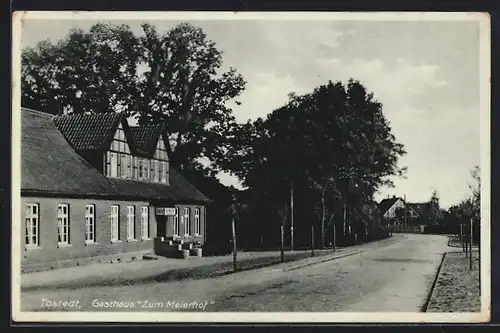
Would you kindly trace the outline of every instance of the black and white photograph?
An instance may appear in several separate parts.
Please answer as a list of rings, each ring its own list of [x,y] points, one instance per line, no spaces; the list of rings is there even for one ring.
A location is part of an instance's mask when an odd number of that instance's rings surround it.
[[[484,13],[169,12],[26,12],[13,15],[12,200],[12,318],[19,322],[457,322],[488,322],[490,317],[490,18]]]

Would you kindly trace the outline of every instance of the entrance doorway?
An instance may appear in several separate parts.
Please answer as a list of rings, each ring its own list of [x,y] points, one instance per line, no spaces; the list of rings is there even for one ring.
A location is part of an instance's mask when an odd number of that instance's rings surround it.
[[[157,237],[167,237],[167,217],[165,216],[156,215],[157,225]]]

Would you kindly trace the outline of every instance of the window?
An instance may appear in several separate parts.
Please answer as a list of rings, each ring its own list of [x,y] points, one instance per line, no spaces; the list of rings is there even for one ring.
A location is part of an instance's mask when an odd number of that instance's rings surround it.
[[[143,178],[143,159],[138,159],[138,178],[141,179]]]
[[[158,169],[158,181],[163,182],[163,167],[161,163],[160,164],[160,165]]]
[[[184,223],[185,235],[190,235],[190,210],[189,208],[185,208],[184,211]]]
[[[127,240],[131,240],[135,239],[135,207],[133,206],[128,206],[127,209]]]
[[[110,162],[111,160],[110,152],[109,151],[105,153],[107,154],[106,155],[104,161],[105,174],[109,177],[111,174]]]
[[[149,235],[149,216],[148,212],[149,208],[148,206],[145,206],[141,208],[141,238],[144,239],[148,239]]]
[[[118,173],[117,158],[117,153],[111,152],[110,155],[110,176],[113,177],[117,177]]]
[[[196,235],[200,235],[201,231],[200,214],[200,209],[198,208],[196,208],[194,212],[194,234]]]
[[[127,177],[131,179],[134,178],[133,175],[133,157],[131,155],[127,155]]]
[[[154,181],[157,182],[159,181],[159,161],[155,160],[154,163]]]
[[[144,172],[143,177],[145,180],[149,180],[150,176],[149,170],[150,166],[149,164],[149,160],[145,159],[143,162]]]
[[[111,234],[111,241],[114,242],[118,242],[120,239],[119,234],[120,236],[119,229],[119,206],[117,205],[112,205],[111,208],[110,220]]]
[[[61,204],[59,205],[58,206],[58,211],[57,215],[58,221],[58,244],[69,244],[69,206],[66,204]]]
[[[121,157],[121,177],[123,178],[127,178],[128,159],[128,157],[126,154],[122,154]]]
[[[179,234],[179,211],[178,207],[175,207],[175,214],[173,217],[173,235],[178,236]]]
[[[138,159],[137,157],[133,157],[134,165],[134,177],[136,180],[139,176],[138,175]]]
[[[167,162],[161,162],[161,167],[162,171],[161,176],[161,181],[162,183],[166,183],[167,181]]]
[[[39,242],[38,236],[39,214],[39,208],[38,204],[26,204],[25,220],[26,228],[26,234],[25,243],[27,247],[36,247],[39,245],[38,240]]]
[[[85,208],[85,242],[87,243],[91,243],[95,242],[95,205],[86,205]]]

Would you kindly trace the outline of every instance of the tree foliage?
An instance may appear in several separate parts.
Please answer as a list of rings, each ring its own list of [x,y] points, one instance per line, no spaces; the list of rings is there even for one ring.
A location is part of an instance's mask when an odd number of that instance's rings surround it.
[[[395,140],[389,123],[383,114],[382,105],[357,81],[351,80],[346,84],[333,82],[317,87],[313,92],[299,96],[291,93],[288,103],[269,114],[266,119],[258,119],[252,123],[247,123],[239,127],[233,147],[237,152],[239,160],[232,167],[234,173],[240,176],[248,187],[266,197],[266,203],[280,205],[288,200],[288,193],[291,181],[300,186],[305,201],[311,201],[311,207],[316,207],[321,233],[325,235],[331,213],[338,212],[344,203],[348,202],[348,214],[352,220],[361,215],[361,202],[373,200],[373,195],[381,185],[392,185],[389,176],[404,174],[404,169],[397,166],[398,158],[405,154],[403,146]]]

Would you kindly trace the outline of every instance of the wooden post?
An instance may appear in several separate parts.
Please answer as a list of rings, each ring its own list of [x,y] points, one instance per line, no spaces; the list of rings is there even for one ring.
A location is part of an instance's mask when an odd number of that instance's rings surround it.
[[[333,227],[333,251],[336,251],[337,242],[336,233],[336,225],[334,222]]]
[[[313,258],[314,254],[314,225],[312,225],[311,228],[311,255]]]
[[[346,223],[347,225],[347,205],[345,200],[344,198],[343,213],[343,224],[342,229],[343,229],[342,233],[344,242],[343,243],[344,245],[345,241],[347,228]]]
[[[237,269],[237,256],[236,237],[235,222],[235,218],[233,215],[232,220],[232,231],[233,249],[233,270],[236,271]]]
[[[291,236],[290,243],[291,247],[291,251],[295,250],[294,249],[294,194],[293,179],[291,182],[291,199],[290,197],[291,205],[291,210],[290,214],[291,224],[291,231],[290,229]]]
[[[404,226],[406,230],[407,227],[407,209],[406,198],[406,194],[404,194]]]
[[[464,224],[461,224],[462,234],[462,246],[463,252],[467,252],[467,236],[465,231]]]
[[[281,235],[280,253],[280,256],[281,262],[284,262],[284,226],[285,225],[281,224],[281,229],[280,227]]]
[[[464,225],[460,224],[460,241],[462,245],[463,248],[463,226]]]
[[[470,245],[469,262],[470,270],[472,270],[473,263],[472,252],[473,234],[473,220],[471,217],[470,222]]]

